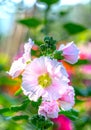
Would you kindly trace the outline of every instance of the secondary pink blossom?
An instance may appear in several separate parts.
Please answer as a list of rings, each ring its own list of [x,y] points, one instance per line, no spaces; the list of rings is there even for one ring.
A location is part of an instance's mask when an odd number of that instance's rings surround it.
[[[58,101],[60,106],[63,110],[68,110],[72,108],[74,104],[75,103],[74,98],[75,95],[74,90],[72,86],[68,86],[67,90],[66,91],[61,97]]]
[[[31,60],[31,56],[30,53],[32,46],[33,48],[34,43],[30,38],[28,42],[28,44],[27,42],[24,46],[24,51],[23,58],[26,63],[28,61]]]
[[[18,58],[20,59],[14,61],[12,64],[10,69],[8,73],[11,77],[12,75],[12,78],[15,78],[19,76],[25,68],[27,66],[25,65],[27,64],[23,63],[23,59],[22,58]]]
[[[37,101],[38,98],[42,96],[43,100],[52,101],[52,100],[56,100],[61,97],[59,96],[62,95],[63,95],[66,90],[68,86],[69,85],[67,85],[69,81],[67,72],[66,71],[62,64],[57,61],[58,60],[53,60],[48,57],[45,57],[43,56],[39,58],[36,58],[28,64],[24,71],[22,77],[23,75],[23,79],[22,88],[25,95],[28,95],[29,99],[32,100]]]
[[[59,115],[58,118],[55,118],[51,120],[56,124],[54,128],[52,129],[55,130],[73,130],[73,128],[72,123],[70,119],[63,115]]]
[[[56,101],[51,101],[53,102],[42,102],[42,103],[39,107],[38,114],[44,116],[46,118],[57,118],[58,117],[58,113],[60,110]]]
[[[10,69],[8,73],[11,77],[12,75],[12,78],[15,78],[19,76],[23,71],[27,65],[27,62],[30,61],[31,57],[30,56],[30,52],[33,45],[34,44],[32,40],[30,39],[29,38],[29,42],[24,45],[24,52],[23,56],[13,62]]]
[[[66,46],[62,44],[59,48],[60,51],[62,51],[62,54],[64,58],[64,60],[71,64],[73,64],[77,62],[79,57],[79,50],[76,45],[72,42],[70,44],[69,42]]]

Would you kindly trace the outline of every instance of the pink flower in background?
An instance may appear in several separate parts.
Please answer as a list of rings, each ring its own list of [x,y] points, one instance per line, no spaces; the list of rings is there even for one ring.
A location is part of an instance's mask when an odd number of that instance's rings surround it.
[[[63,110],[68,110],[72,108],[75,102],[74,101],[75,92],[74,94],[74,88],[70,86],[69,85],[66,91],[58,101],[60,106]]]
[[[88,74],[91,75],[91,65],[89,63],[88,65],[84,65],[80,67],[80,71],[84,74]]]
[[[85,44],[81,44],[79,45],[80,51],[80,59],[82,59],[91,60],[91,42],[89,42]]]
[[[38,114],[44,116],[46,118],[57,118],[58,117],[58,113],[60,110],[56,101],[51,101],[53,102],[42,102],[42,103],[39,107]]]
[[[23,56],[13,62],[12,64],[9,72],[6,72],[11,76],[13,77],[11,78],[16,78],[17,77],[22,73],[26,66],[28,61],[30,61],[31,57],[30,56],[30,52],[32,47],[34,43],[30,38],[29,41],[29,42],[24,45],[24,52]]]
[[[66,45],[66,46],[62,44],[59,48],[60,51],[62,51],[62,55],[63,55],[65,61],[71,64],[73,64],[77,62],[79,57],[79,50],[73,42],[69,43]]]
[[[28,95],[30,100],[38,101],[37,100],[38,98],[42,96],[43,100],[49,101],[56,100],[59,98],[60,98],[60,96],[64,94],[68,86],[68,83],[69,81],[67,73],[65,69],[61,63],[57,62],[57,60],[53,60],[47,57],[41,56],[43,57],[37,58],[36,58],[29,64],[27,66],[25,69],[25,70],[22,75],[23,77],[22,88],[25,95]]]
[[[59,115],[58,118],[52,119],[52,120],[55,124],[55,126],[53,130],[73,130],[72,121],[71,123],[70,119],[63,115]]]

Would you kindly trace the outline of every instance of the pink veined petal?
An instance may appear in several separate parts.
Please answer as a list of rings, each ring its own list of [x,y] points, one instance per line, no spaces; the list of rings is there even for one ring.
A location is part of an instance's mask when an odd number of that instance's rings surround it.
[[[73,64],[77,62],[79,58],[79,50],[73,42],[69,43],[65,46],[63,45],[62,44],[59,48],[59,50],[63,52],[62,55],[64,56],[64,60],[71,64]]]
[[[18,58],[20,59],[14,61],[12,64],[10,69],[9,72],[6,72],[11,76],[13,77],[11,78],[15,78],[19,76],[25,68],[26,66],[27,65],[22,62],[22,58]]]
[[[67,90],[65,92],[58,101],[59,101],[60,107],[64,110],[68,110],[72,108],[74,104],[75,103],[74,98],[75,95],[74,90],[72,86],[68,86]]]
[[[31,58],[30,52],[32,48],[33,44],[34,46],[34,41],[33,43],[32,39],[29,39],[28,43],[25,43],[24,47],[24,51],[23,58],[24,62],[26,62],[32,59]]]
[[[24,45],[24,53],[22,57],[17,60],[15,60],[12,64],[10,69],[9,72],[6,72],[11,76],[13,77],[11,78],[15,78],[19,76],[23,71],[26,67],[27,65],[27,63],[30,59],[30,52],[33,45],[34,44],[30,38],[29,41],[29,42]]]
[[[64,55],[65,60],[64,58],[64,60],[71,64],[73,64],[77,62],[78,61],[78,57],[75,55]]]
[[[38,114],[44,116],[46,118],[57,118],[58,116],[58,112],[60,111],[58,105],[56,101],[51,101],[53,102],[42,102],[42,103],[39,107]]]
[[[24,92],[26,91],[26,93],[30,93],[31,94],[27,94],[29,95],[27,96],[32,95],[30,99],[31,100],[35,99],[32,97],[35,97],[34,93],[33,95],[32,93],[34,91],[34,92],[36,91],[37,96],[36,96],[36,101],[40,96],[39,90],[41,91],[41,89],[43,93],[41,93],[41,98],[42,96],[43,100],[47,101],[48,99],[48,101],[57,100],[59,97],[60,99],[60,94],[63,94],[65,90],[69,80],[68,79],[67,75],[65,74],[66,72],[65,68],[60,63],[55,60],[53,60],[47,57],[42,56],[42,57],[34,59],[30,64],[28,64],[23,74],[22,73],[23,79],[22,87]],[[51,80],[47,82],[50,82],[49,86],[44,87],[39,84],[38,77],[43,76],[41,75],[45,75],[45,74],[49,75],[49,79]],[[51,70],[50,72],[47,65],[50,65],[52,69],[56,73],[51,73]],[[60,67],[58,69],[57,71],[56,68],[56,67]],[[27,85],[30,88],[28,89],[27,90]],[[33,86],[32,88],[32,92],[31,92],[31,86]],[[33,84],[33,82],[36,82],[36,84]],[[59,69],[60,68],[62,67],[64,69]],[[38,89],[35,88],[39,87],[39,89]],[[40,81],[43,82],[45,81]],[[55,80],[55,84],[54,82]],[[62,76],[59,76],[60,75]]]
[[[60,81],[55,81],[57,80],[53,79],[52,85],[49,87],[45,89],[45,90],[47,94],[45,95],[43,95],[43,100],[49,101],[56,100],[62,96],[60,95],[63,95],[66,91],[68,86],[66,81],[65,83],[64,81],[60,83]]]

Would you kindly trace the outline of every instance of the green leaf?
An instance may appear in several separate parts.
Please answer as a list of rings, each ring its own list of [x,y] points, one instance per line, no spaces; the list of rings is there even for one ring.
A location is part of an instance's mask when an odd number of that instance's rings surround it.
[[[26,18],[28,19],[24,19],[18,20],[18,22],[28,27],[29,28],[34,28],[38,27],[41,23],[42,22],[38,19],[34,18]]]
[[[82,89],[80,88],[74,87],[76,95],[77,96],[87,96],[87,92],[86,89]]]
[[[69,34],[73,35],[81,32],[87,29],[87,28],[79,24],[70,22],[63,25],[63,26],[67,31]]]
[[[91,87],[90,87],[83,89],[75,87],[74,87],[76,95],[77,96],[82,96],[86,97],[91,96]]]
[[[59,13],[61,16],[64,16],[68,14],[70,10],[64,10]]]
[[[14,85],[17,85],[18,83],[18,81],[14,80],[13,80],[6,75],[3,75],[2,74],[1,72],[0,75],[1,75],[3,76],[0,76],[0,86],[4,85],[2,86],[7,85],[11,87]]]
[[[76,97],[75,98],[75,102],[76,104],[80,104],[84,102],[83,100],[79,99]]]
[[[51,6],[51,5],[56,3],[60,0],[39,0],[40,2],[44,2],[45,3],[49,6]]]
[[[23,110],[25,110],[27,106],[30,101],[28,99],[24,101],[23,102],[21,105],[12,106],[10,109],[10,110],[15,112]]]
[[[9,108],[4,108],[0,109],[0,114],[11,111],[12,112],[16,112],[20,111],[25,110],[27,106],[30,101],[31,100],[26,99],[28,100],[23,101],[21,105],[18,105],[12,106]]]
[[[38,115],[34,115],[31,119],[31,123],[38,128],[43,129],[47,129],[53,125],[53,122],[48,119],[47,121],[44,116]]]
[[[64,111],[62,110],[58,113],[61,114],[62,114],[66,116],[72,120],[77,120],[79,115],[79,112],[73,109],[72,109],[68,111]]]
[[[88,115],[82,115],[80,116],[80,120],[77,120],[75,123],[76,126],[80,128],[78,129],[81,130],[81,127],[82,129],[85,125],[90,124],[91,126],[91,116],[87,114]]]
[[[49,127],[53,126],[53,122],[52,121],[47,119],[46,121],[45,119],[44,125],[44,129],[48,129]]]
[[[21,120],[28,120],[29,118],[29,116],[27,115],[20,115],[18,116],[14,116],[4,117],[5,120],[11,120],[12,119],[16,121]]]
[[[42,98],[39,98],[37,102],[31,101],[32,106],[36,108],[38,108],[42,101]]]
[[[82,65],[89,64],[91,62],[89,60],[85,59],[83,60],[79,59],[77,63],[74,65]]]
[[[4,108],[0,109],[0,114],[10,111],[10,109],[8,108]]]
[[[29,118],[29,116],[27,115],[20,115],[18,116],[13,116],[12,119],[16,121],[19,120],[28,120]]]
[[[12,106],[10,109],[10,110],[15,112],[20,111],[25,109],[24,105],[19,105],[21,106]]]
[[[18,103],[17,102],[17,100],[16,99],[12,97],[7,94],[3,93],[0,93],[0,104],[4,105],[2,106],[5,107],[10,106],[10,105]]]

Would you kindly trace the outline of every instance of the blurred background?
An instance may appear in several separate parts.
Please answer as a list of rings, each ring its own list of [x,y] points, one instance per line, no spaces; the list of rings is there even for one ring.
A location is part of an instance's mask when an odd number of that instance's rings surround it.
[[[8,109],[11,105],[20,104],[25,98],[21,92],[20,95],[15,94],[20,87],[21,82],[21,78],[12,79],[4,72],[8,71],[13,60],[21,56],[23,52],[23,46],[28,40],[30,37],[34,40],[36,45],[40,45],[43,41],[43,40],[46,35],[51,36],[58,41],[57,47],[62,43],[66,44],[67,43],[73,41],[75,42],[80,50],[80,58],[78,62],[73,66],[63,61],[63,63],[67,70],[70,76],[68,77],[71,79],[71,83],[75,90],[76,96],[75,95],[76,104],[73,108],[78,111],[73,112],[72,121],[70,118],[71,124],[71,129],[62,128],[56,129],[59,130],[91,130],[91,0],[54,0],[0,0],[0,109],[1,107],[0,114],[1,112],[0,119],[0,130],[33,130],[29,123],[26,120],[22,120],[17,121],[16,118],[11,119],[10,116],[16,116],[22,113],[25,114],[30,111],[30,106],[26,107],[26,111],[21,111],[16,110],[15,112],[8,111]],[[51,129],[57,130],[54,128],[50,128]],[[61,122],[63,120],[60,120],[60,124]]]

